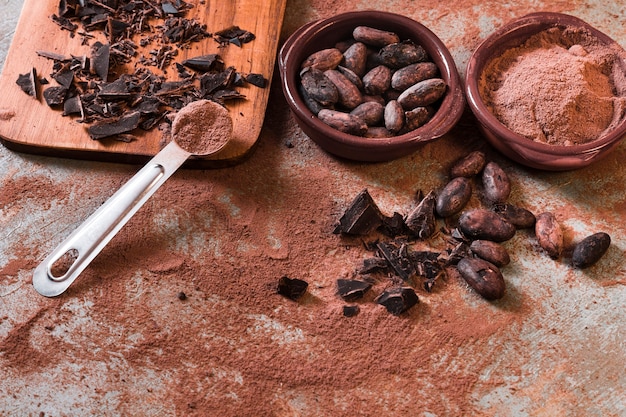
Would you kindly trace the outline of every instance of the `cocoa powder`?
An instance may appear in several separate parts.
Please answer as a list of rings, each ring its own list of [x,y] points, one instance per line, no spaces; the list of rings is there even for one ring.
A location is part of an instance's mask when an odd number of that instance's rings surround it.
[[[480,80],[481,95],[492,112],[501,122],[515,132],[535,141],[555,145],[573,145],[586,143],[599,137],[624,117],[626,98],[624,91],[624,69],[620,68],[618,51],[601,43],[588,32],[579,28],[551,28],[531,37],[519,47],[509,49],[488,63]]]

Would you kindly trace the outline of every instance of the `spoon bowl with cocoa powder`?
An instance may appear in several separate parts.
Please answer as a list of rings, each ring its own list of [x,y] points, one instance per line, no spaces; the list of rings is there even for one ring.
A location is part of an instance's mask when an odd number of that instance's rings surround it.
[[[231,118],[226,108],[217,103],[207,100],[199,100],[186,105],[175,116],[171,127],[172,141],[168,144],[71,234],[34,270],[33,285],[40,294],[50,297],[56,296],[64,292],[115,235],[161,185],[191,156],[205,157],[219,152],[231,140],[233,127]]]

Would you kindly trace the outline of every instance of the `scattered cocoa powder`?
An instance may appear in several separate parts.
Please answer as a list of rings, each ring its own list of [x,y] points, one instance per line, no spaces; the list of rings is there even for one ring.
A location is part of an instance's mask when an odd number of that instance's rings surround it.
[[[615,48],[604,45],[582,28],[551,28],[532,36],[521,46],[506,50],[502,55],[491,60],[485,68],[479,85],[483,98],[490,109],[501,122],[515,132],[538,142],[556,145],[573,145],[586,143],[596,139],[618,122],[623,119],[626,107],[626,96],[623,85],[616,87],[616,83],[623,82],[625,69],[620,67],[620,54]]]

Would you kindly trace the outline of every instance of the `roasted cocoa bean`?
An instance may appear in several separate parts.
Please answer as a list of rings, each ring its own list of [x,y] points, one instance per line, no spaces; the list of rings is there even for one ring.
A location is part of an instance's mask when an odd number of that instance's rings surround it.
[[[318,102],[323,106],[328,107],[332,106],[339,101],[339,93],[334,83],[324,75],[324,72],[312,67],[308,67],[303,69],[300,75],[301,79],[301,83],[308,96]]]
[[[370,127],[369,127],[364,136],[370,138],[386,138],[393,137],[394,133],[390,131],[385,127],[381,126],[372,126]]]
[[[351,110],[361,104],[363,99],[361,93],[355,84],[352,83],[347,77],[337,70],[326,70],[324,73],[329,80],[336,86],[338,93],[338,103],[342,105],[345,109]]]
[[[340,65],[336,69],[341,73],[360,90],[363,90],[363,83],[361,78],[355,73],[351,70],[347,68]]]
[[[446,84],[444,80],[439,78],[432,78],[420,82],[403,91],[398,98],[398,101],[405,110],[410,110],[414,108],[428,106],[436,102],[443,97],[446,91]]]
[[[318,118],[324,123],[333,128],[348,134],[362,136],[367,130],[367,126],[364,121],[359,118],[348,113],[329,109],[322,109],[318,114]]]
[[[500,268],[509,264],[510,262],[510,257],[508,251],[500,244],[492,241],[484,240],[473,240],[471,243],[469,248],[475,255],[495,265]]]
[[[362,80],[365,93],[371,95],[381,95],[390,88],[392,74],[390,69],[382,64],[373,68],[364,75]]]
[[[344,57],[342,53],[336,48],[328,48],[316,52],[312,54],[304,60],[301,66],[302,68],[311,67],[324,71],[331,69],[335,69],[342,61]]]
[[[446,185],[438,195],[436,203],[436,213],[442,217],[449,217],[461,211],[469,201],[471,197],[472,189],[471,184],[469,179],[464,177],[456,177],[447,183]]]
[[[399,42],[400,40],[399,36],[395,33],[389,31],[385,31],[366,26],[357,26],[353,31],[352,35],[355,40],[374,47],[383,47],[387,45]]]
[[[407,216],[405,220],[406,225],[419,239],[426,239],[432,236],[436,230],[435,207],[436,199],[436,195],[434,191],[430,191],[420,202]]]
[[[505,293],[505,282],[501,272],[498,267],[485,260],[478,258],[463,258],[458,262],[457,267],[458,271],[471,288],[472,287],[479,295],[488,300],[494,300],[502,298]]]
[[[311,112],[316,115],[325,107],[323,106],[317,101],[310,97],[302,85],[299,85],[298,88],[304,102]]]
[[[536,216],[535,232],[539,245],[551,258],[555,259],[559,258],[563,250],[564,238],[561,226],[553,213],[549,212],[545,212]]]
[[[395,100],[391,100],[386,104],[384,112],[384,124],[387,130],[396,133],[400,131],[404,125],[405,119],[405,113],[401,105]]]
[[[536,219],[534,214],[530,211],[522,207],[508,203],[494,204],[493,210],[519,229],[531,228],[535,225]]]
[[[586,237],[575,245],[572,255],[572,263],[574,267],[582,269],[591,266],[600,260],[610,247],[611,241],[610,235],[604,232],[599,232]]]
[[[368,54],[367,46],[361,42],[356,42],[350,46],[343,54],[344,55],[343,66],[348,69],[355,73],[359,77],[363,77],[366,71],[367,56]]]
[[[405,125],[403,130],[407,132],[414,130],[423,125],[431,118],[431,111],[426,107],[418,107],[409,111],[405,112]]]
[[[399,69],[412,64],[423,62],[428,60],[428,55],[423,47],[410,40],[405,40],[400,42],[387,45],[381,48],[378,54],[379,58],[383,64],[393,69]]]
[[[361,104],[349,113],[360,118],[369,126],[379,125],[383,119],[384,111],[384,106],[380,103],[374,101],[366,102]]]
[[[450,173],[451,177],[472,177],[476,175],[482,171],[485,166],[486,162],[484,153],[480,151],[473,151],[464,157],[455,162],[451,168]]]
[[[496,242],[502,242],[511,239],[515,234],[516,230],[514,226],[499,215],[493,211],[479,208],[467,211],[461,214],[458,221],[459,230],[468,238],[474,240],[488,240]]]
[[[482,179],[484,195],[488,202],[497,203],[504,203],[509,197],[511,190],[510,182],[507,174],[497,163],[492,161],[486,164],[483,171]]]
[[[435,78],[438,74],[438,67],[432,62],[420,62],[401,68],[394,72],[391,81],[391,87],[398,91],[402,91],[417,83],[431,78]]]

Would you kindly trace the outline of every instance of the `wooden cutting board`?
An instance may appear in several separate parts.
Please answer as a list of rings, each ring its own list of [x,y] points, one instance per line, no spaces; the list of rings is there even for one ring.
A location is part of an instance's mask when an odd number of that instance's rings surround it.
[[[51,109],[42,98],[37,100],[23,92],[16,82],[19,76],[35,68],[39,77],[44,77],[54,83],[50,76],[54,62],[38,55],[37,50],[69,56],[90,55],[89,46],[81,44],[82,36],[71,37],[67,31],[62,31],[50,17],[57,12],[59,0],[26,0],[0,78],[0,140],[8,148],[16,151],[54,156],[119,162],[142,163],[158,152],[168,140],[158,128],[135,134],[137,139],[127,143],[110,139],[94,140],[89,137],[84,123],[79,123],[76,118],[62,116],[61,111]],[[270,81],[273,73],[286,0],[203,0],[186,0],[195,6],[184,17],[206,24],[208,33],[214,33],[234,25],[253,33],[257,38],[240,46],[232,44],[222,48],[212,37],[190,44],[190,49],[180,49],[174,61],[180,62],[186,58],[215,53],[221,56],[226,66],[232,66],[241,73],[260,73]],[[242,160],[253,148],[258,139],[265,115],[270,89],[269,84],[263,89],[250,84],[237,90],[246,96],[245,100],[230,101],[227,105],[234,123],[234,137],[223,150],[208,158],[193,158],[187,166],[203,168],[228,166]],[[172,81],[178,80],[178,73],[171,65],[165,75]],[[153,67],[148,67],[157,74]]]

